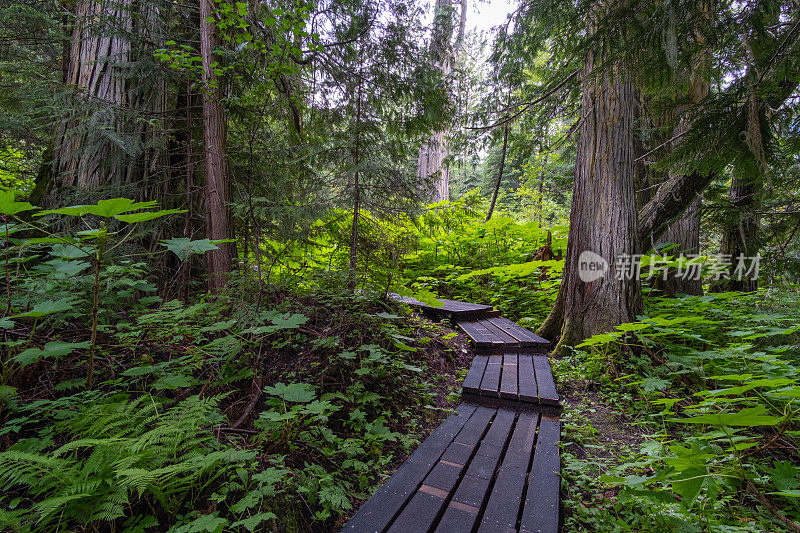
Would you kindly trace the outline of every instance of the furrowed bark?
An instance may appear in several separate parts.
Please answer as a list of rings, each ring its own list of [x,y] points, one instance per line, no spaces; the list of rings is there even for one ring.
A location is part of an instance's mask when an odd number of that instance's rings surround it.
[[[204,165],[206,184],[205,190],[206,228],[207,237],[211,240],[231,239],[234,235],[229,205],[232,197],[227,165],[226,143],[227,139],[227,124],[225,111],[220,102],[219,78],[215,73],[216,65],[214,51],[218,44],[215,24],[212,20],[213,14],[213,0],[200,0],[200,24],[203,94],[203,136],[205,155]],[[205,253],[209,290],[216,293],[227,287],[229,274],[233,267],[233,261],[236,251],[233,243],[223,243],[218,245],[218,249]]]
[[[633,320],[642,310],[640,283],[636,276],[616,276],[622,256],[632,256],[640,251],[636,215],[634,149],[634,121],[635,101],[631,78],[621,63],[595,66],[594,56],[589,52],[582,78],[582,122],[578,141],[569,232],[564,275],[554,309],[539,331],[553,339],[553,332],[560,328],[560,337],[554,351],[558,354],[567,346],[572,346],[591,335],[612,329],[615,325]],[[591,252],[605,260],[606,270],[598,276],[589,277],[582,265],[588,263],[584,252]],[[596,14],[606,7],[601,0],[592,7]]]

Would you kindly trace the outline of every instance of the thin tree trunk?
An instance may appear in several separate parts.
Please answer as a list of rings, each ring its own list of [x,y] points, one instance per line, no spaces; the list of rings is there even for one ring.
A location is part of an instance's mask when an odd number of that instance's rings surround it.
[[[193,115],[192,111],[193,105],[191,82],[187,79],[186,86],[186,114],[185,118],[186,136],[186,158],[185,181],[185,204],[186,212],[184,216],[184,223],[183,234],[184,238],[191,238],[192,232],[194,177],[193,129]],[[191,273],[191,257],[180,264],[180,287],[182,300],[188,303],[189,299],[189,288]]]
[[[227,165],[226,143],[227,139],[227,125],[225,112],[220,101],[220,79],[215,73],[215,55],[214,51],[218,44],[215,24],[212,20],[213,14],[213,0],[200,0],[200,43],[202,64],[203,100],[203,137],[205,154],[204,165],[206,184],[205,190],[206,234],[210,240],[232,239],[235,235],[229,207],[232,197]],[[235,254],[235,246],[231,243],[221,243],[218,248],[205,254],[208,277],[208,287],[213,292],[218,292],[226,287],[228,282],[228,274],[232,271]]]
[[[594,71],[594,57],[591,51],[587,58],[582,81],[582,122],[579,135],[565,269],[555,306],[539,331],[551,339],[559,332],[559,339],[555,351],[560,354],[566,346],[573,345],[594,334],[608,330],[621,323],[633,320],[642,310],[640,281],[637,276],[616,275],[619,267],[624,275],[624,256],[633,257],[639,250],[636,218],[635,177],[633,135],[635,101],[630,77],[621,64],[605,65],[601,74]],[[603,2],[596,2],[595,9],[603,9]],[[591,263],[601,270],[589,269]]]
[[[358,243],[360,204],[360,189],[358,164],[360,164],[360,128],[363,78],[360,68],[359,70],[356,109],[356,128],[354,144],[354,166],[356,167],[353,178],[353,214],[351,232],[350,255],[350,289],[355,290],[357,282],[357,263]],[[363,47],[359,54],[363,53]]]
[[[431,51],[435,62],[435,66],[440,69],[446,78],[450,75],[453,64],[463,42],[467,7],[467,0],[461,0],[461,10],[459,20],[459,28],[454,43],[449,42],[453,34],[452,17],[453,4],[451,0],[436,0],[435,8],[433,33],[431,41]],[[417,176],[421,187],[427,188],[432,177],[434,179],[431,200],[437,202],[449,200],[449,169],[445,161],[448,155],[447,142],[447,131],[440,131],[435,133],[423,143],[420,149],[417,168]]]
[[[538,190],[537,209],[537,222],[540,229],[543,223],[543,199],[545,178],[546,172],[546,168],[548,160],[548,154],[546,153],[542,162],[542,169],[539,176]],[[549,231],[547,235],[550,235]]]
[[[487,222],[491,219],[496,203],[502,181],[506,156],[509,126],[509,122],[506,122],[504,129],[501,157],[496,183],[494,189],[492,198],[488,212],[485,221]]]
[[[754,257],[758,254],[760,246],[760,217],[757,212],[759,208],[761,195],[763,188],[763,178],[759,175],[746,177],[735,174],[731,182],[730,192],[732,220],[725,226],[720,248],[720,254],[731,258],[731,266],[729,270],[727,279],[723,278],[712,284],[711,292],[735,291],[750,292],[758,289],[758,280],[750,276],[737,276],[735,269],[740,260],[744,260],[744,265],[749,268]]]

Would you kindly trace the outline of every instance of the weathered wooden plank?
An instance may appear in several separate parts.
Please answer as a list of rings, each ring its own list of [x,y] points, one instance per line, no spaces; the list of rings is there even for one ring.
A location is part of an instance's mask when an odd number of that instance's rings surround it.
[[[520,400],[537,404],[539,400],[535,374],[533,364],[532,355],[520,354],[518,357],[518,391]]]
[[[491,480],[485,477],[480,477],[467,474],[459,484],[453,497],[452,501],[468,506],[480,509],[487,495]]]
[[[507,409],[498,409],[492,422],[492,424],[484,437],[481,441],[481,447],[490,446],[504,447],[508,439],[508,437],[513,427],[516,414],[514,411]]]
[[[478,451],[469,464],[467,470],[466,477],[475,477],[488,480],[492,479],[496,470],[503,449],[499,447],[481,445]]]
[[[490,356],[487,363],[480,389],[481,394],[489,396],[499,396],[499,389],[502,366],[502,356]]]
[[[342,531],[364,532],[371,531],[382,531],[394,519],[410,496],[416,491],[456,435],[474,415],[478,408],[465,404],[457,406],[456,412],[445,420],[374,494],[359,510]]]
[[[470,418],[454,438],[454,442],[470,446],[474,446],[479,443],[483,436],[496,411],[495,409],[484,407],[478,407]]]
[[[549,345],[549,341],[537,335],[531,331],[506,318],[501,317],[489,318],[489,320],[493,325],[501,329],[519,341],[522,346],[541,346],[544,351]]]
[[[521,533],[557,533],[559,521],[560,460],[559,455],[560,424],[558,420],[547,417],[542,417],[531,469],[524,507],[522,512],[520,528]]]
[[[516,354],[505,354],[503,357],[503,366],[499,394],[501,398],[509,398],[514,399],[518,397],[518,360]]]
[[[559,405],[559,397],[556,390],[551,368],[548,358],[544,356],[533,356],[533,360],[540,403],[544,404]]]
[[[444,505],[446,494],[435,493],[433,494],[420,490],[413,497],[409,503],[387,531],[390,533],[413,533],[426,532],[432,527]]]
[[[479,393],[481,383],[488,360],[488,356],[477,355],[473,360],[469,370],[463,382],[462,388],[466,392]]]
[[[459,466],[453,463],[441,461],[434,466],[434,467],[425,479],[423,484],[432,487],[445,491],[449,493],[455,486],[461,473],[463,466]]]
[[[388,296],[396,301],[426,310],[441,315],[447,315],[456,318],[481,318],[486,316],[494,310],[491,305],[478,304],[446,299],[439,299],[440,306],[428,304],[407,296],[401,296],[395,293],[388,293]]]
[[[515,426],[505,455],[499,469],[478,531],[486,533],[516,531],[516,523],[522,504],[522,500],[531,457],[534,445],[538,415],[529,413],[521,413]]]
[[[456,442],[452,442],[447,448],[441,458],[441,461],[445,461],[459,465],[466,465],[471,457],[475,450],[473,446]]]
[[[457,502],[451,502],[444,514],[435,531],[437,533],[468,533],[472,530],[477,519],[477,512],[472,512],[473,508],[463,506]]]
[[[499,350],[505,345],[503,341],[483,326],[477,321],[459,321],[457,325],[475,344],[477,348],[485,349],[491,352]]]
[[[493,322],[496,318],[492,319],[483,319],[478,321],[480,325],[503,341],[507,348],[517,348],[520,346],[520,342],[514,337],[508,333],[502,328],[495,325]]]

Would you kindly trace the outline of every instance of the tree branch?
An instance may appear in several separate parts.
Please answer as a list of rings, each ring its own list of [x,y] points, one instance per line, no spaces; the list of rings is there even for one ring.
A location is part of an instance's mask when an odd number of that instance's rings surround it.
[[[517,104],[525,107],[513,115],[508,115],[502,119],[488,126],[477,127],[469,126],[464,128],[468,130],[485,131],[493,129],[498,126],[511,122],[527,111],[532,106],[544,100],[556,92],[561,88],[579,73],[581,69],[577,69],[551,89],[535,100],[524,104]]]

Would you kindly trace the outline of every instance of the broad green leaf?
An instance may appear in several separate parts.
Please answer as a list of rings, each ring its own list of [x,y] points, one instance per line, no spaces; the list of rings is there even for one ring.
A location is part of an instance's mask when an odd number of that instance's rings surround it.
[[[662,390],[666,388],[670,385],[670,381],[653,377],[649,377],[641,382],[643,389],[647,392],[651,392],[657,390]]]
[[[235,529],[243,526],[246,530],[251,532],[256,530],[261,523],[278,518],[273,512],[267,512],[265,513],[260,513],[248,518],[235,522],[230,526]]]
[[[174,209],[167,209],[169,210],[164,210],[131,214],[117,215],[114,218],[123,222],[130,223],[137,223],[151,220],[172,214],[184,213],[188,210]]]
[[[205,252],[218,249],[219,248],[208,239],[192,240],[188,238],[174,238],[163,240],[160,244],[164,246],[169,250],[175,253],[181,261],[185,261],[193,254]]]
[[[607,344],[619,338],[620,334],[618,333],[602,333],[590,337],[581,343],[576,346],[579,347],[592,346],[600,344]]]
[[[198,384],[196,380],[188,376],[181,374],[170,374],[160,378],[153,383],[152,388],[156,390],[172,390],[189,387]]]
[[[714,457],[711,448],[707,446],[701,447],[699,443],[696,439],[692,439],[688,447],[678,444],[672,445],[668,447],[669,451],[675,456],[664,457],[664,462],[668,464],[680,472],[699,466],[705,467],[708,461]]]
[[[213,513],[201,516],[189,523],[186,532],[189,533],[221,533],[225,527],[229,525],[229,521],[225,518],[219,517],[217,512],[213,512]]]
[[[75,297],[67,297],[57,300],[44,302],[37,304],[29,311],[11,316],[10,318],[19,318],[21,317],[36,318],[53,313],[70,310],[74,308],[77,301]]]
[[[310,318],[302,314],[284,314],[276,317],[272,319],[273,325],[278,329],[295,329],[308,322]]]
[[[702,424],[716,426],[743,426],[747,427],[758,426],[772,426],[776,425],[781,421],[780,417],[764,415],[767,411],[767,406],[760,405],[755,407],[742,409],[741,411],[734,413],[710,413],[692,417],[680,419],[673,419],[670,421],[689,424]]]
[[[772,492],[771,492],[767,494],[781,496],[793,498],[800,498],[800,490],[782,490],[784,491]]]
[[[68,354],[78,349],[87,349],[90,345],[89,341],[74,343],[66,342],[57,340],[49,342],[42,348],[35,347],[29,348],[18,354],[12,360],[23,366],[33,363],[44,357],[60,357]]]
[[[373,315],[379,318],[390,319],[399,319],[403,317],[397,315],[384,312],[383,312]]]
[[[787,461],[776,461],[774,467],[771,471],[771,478],[776,487],[782,490],[794,490],[800,487],[800,469],[795,465]]]
[[[672,479],[672,490],[681,496],[683,505],[689,509],[702,488],[703,484],[708,473],[707,468],[698,466],[684,470],[680,474],[677,479]]]
[[[93,229],[85,230],[76,232],[75,235],[79,236],[79,238],[84,239],[88,239],[104,237],[108,234],[107,230],[103,228],[97,228]]]
[[[259,418],[272,422],[280,422],[288,420],[294,420],[297,416],[296,411],[289,411],[285,413],[281,413],[275,410],[266,410],[268,411],[263,411],[259,414]]]
[[[651,324],[643,323],[624,323],[617,326],[616,329],[622,332],[630,332],[643,330],[651,327]]]
[[[88,262],[84,261],[67,261],[56,259],[35,266],[33,270],[41,272],[56,274],[62,276],[73,277],[79,274],[92,265]]]
[[[624,494],[637,497],[644,498],[651,501],[662,503],[672,504],[676,503],[676,498],[671,494],[669,492],[656,490],[639,490],[628,488],[626,488],[621,491],[620,495]]]
[[[773,395],[774,394],[782,396],[787,396],[796,398],[800,398],[800,386],[796,386],[794,387],[786,388],[775,391],[773,391]]]
[[[15,195],[13,191],[0,191],[0,214],[5,215],[14,215],[20,212],[26,211],[38,208],[27,202],[19,202],[15,201]]]
[[[50,251],[50,255],[64,259],[71,259],[80,258],[88,256],[90,252],[74,245],[68,244],[55,244]]]
[[[70,237],[37,237],[33,238],[29,238],[19,242],[24,245],[47,244],[75,243],[79,240]]]
[[[665,414],[671,412],[671,409],[674,404],[681,400],[678,398],[664,398],[656,400],[650,402],[655,405],[664,405],[664,410],[661,412]]]
[[[766,387],[771,388],[782,387],[796,383],[796,379],[778,378],[776,379],[761,379],[752,381],[740,386],[733,387],[711,391],[707,391],[709,396],[741,396],[743,393],[759,387]]]
[[[710,379],[720,380],[741,381],[745,381],[753,377],[753,374],[748,373],[746,374],[740,374],[718,375],[710,376],[709,380]]]
[[[281,397],[284,401],[298,403],[307,403],[312,401],[316,396],[315,388],[309,384],[301,383],[294,383],[287,385],[281,382],[272,386],[268,386],[263,389],[266,394]]]
[[[339,406],[336,406],[327,401],[314,400],[306,405],[304,408],[304,411],[310,414],[320,415],[330,411],[335,411],[339,409]]]
[[[43,216],[49,214],[62,214],[74,216],[94,215],[106,218],[110,218],[132,211],[144,209],[150,209],[157,206],[156,201],[140,202],[125,198],[113,198],[115,199],[100,200],[97,204],[73,206],[63,208],[44,211],[36,214],[36,216]]]

